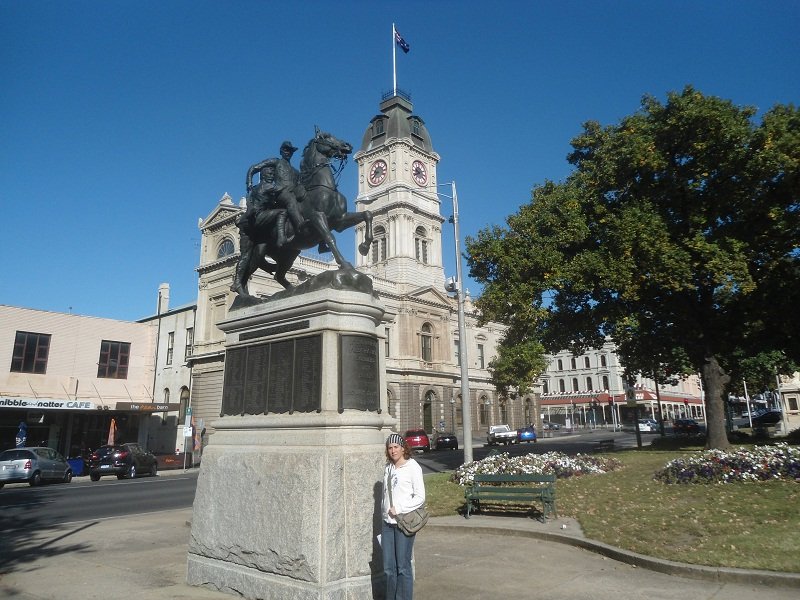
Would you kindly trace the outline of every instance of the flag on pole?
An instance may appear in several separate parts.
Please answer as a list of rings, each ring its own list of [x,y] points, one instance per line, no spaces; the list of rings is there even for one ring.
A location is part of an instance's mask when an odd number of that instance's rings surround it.
[[[408,53],[410,49],[409,45],[395,28],[395,41],[398,46],[402,49],[404,53]]]

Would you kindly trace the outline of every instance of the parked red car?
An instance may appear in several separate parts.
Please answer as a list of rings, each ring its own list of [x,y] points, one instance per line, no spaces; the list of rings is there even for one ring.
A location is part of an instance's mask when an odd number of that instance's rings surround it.
[[[413,430],[406,431],[403,437],[411,450],[421,450],[424,452],[430,451],[431,447],[429,438],[425,431],[421,429]]]

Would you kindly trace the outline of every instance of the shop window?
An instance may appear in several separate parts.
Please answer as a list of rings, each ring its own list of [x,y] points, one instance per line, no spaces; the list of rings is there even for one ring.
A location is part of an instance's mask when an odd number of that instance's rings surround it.
[[[97,378],[127,379],[129,358],[130,354],[130,343],[124,342],[102,340],[101,344],[100,357],[99,355]]]
[[[45,374],[49,352],[50,338],[50,334],[46,334],[16,331],[11,367],[11,372],[18,372],[40,374]]]

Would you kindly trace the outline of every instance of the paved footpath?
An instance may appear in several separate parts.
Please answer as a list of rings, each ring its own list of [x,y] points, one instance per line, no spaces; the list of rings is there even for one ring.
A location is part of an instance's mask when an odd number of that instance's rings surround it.
[[[546,524],[516,516],[510,518],[478,515],[468,520],[458,517],[437,517],[417,536],[415,598],[443,600],[515,598],[618,600],[648,599],[796,600],[800,595],[800,575],[786,576],[736,570],[701,569],[629,555],[585,539],[576,523],[568,519],[551,520]],[[186,509],[111,519],[77,522],[32,534],[13,556],[5,552],[0,542],[0,598],[14,600],[225,600],[234,596],[202,588],[191,587],[184,584],[191,509]],[[636,566],[611,558],[615,553]]]

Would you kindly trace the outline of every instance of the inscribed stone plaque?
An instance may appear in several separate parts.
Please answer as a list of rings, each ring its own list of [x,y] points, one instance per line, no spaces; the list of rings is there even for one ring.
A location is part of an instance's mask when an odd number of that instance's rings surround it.
[[[221,415],[238,415],[242,414],[243,408],[243,402],[244,382],[247,352],[246,348],[235,349],[227,350],[225,356],[225,364],[223,388],[222,408]]]
[[[269,372],[269,385],[267,395],[267,412],[272,413],[285,413],[290,411],[291,407],[294,369],[294,340],[275,342],[271,344]]]
[[[268,370],[270,354],[270,344],[261,344],[248,347],[247,352],[246,370],[244,386],[244,414],[253,415],[266,413],[268,378]]]
[[[298,412],[312,412],[321,410],[322,344],[321,335],[295,339],[294,389],[292,410]]]
[[[340,391],[339,404],[340,410],[351,409],[374,411],[380,411],[378,344],[377,338],[365,336],[351,335],[340,335]]]

